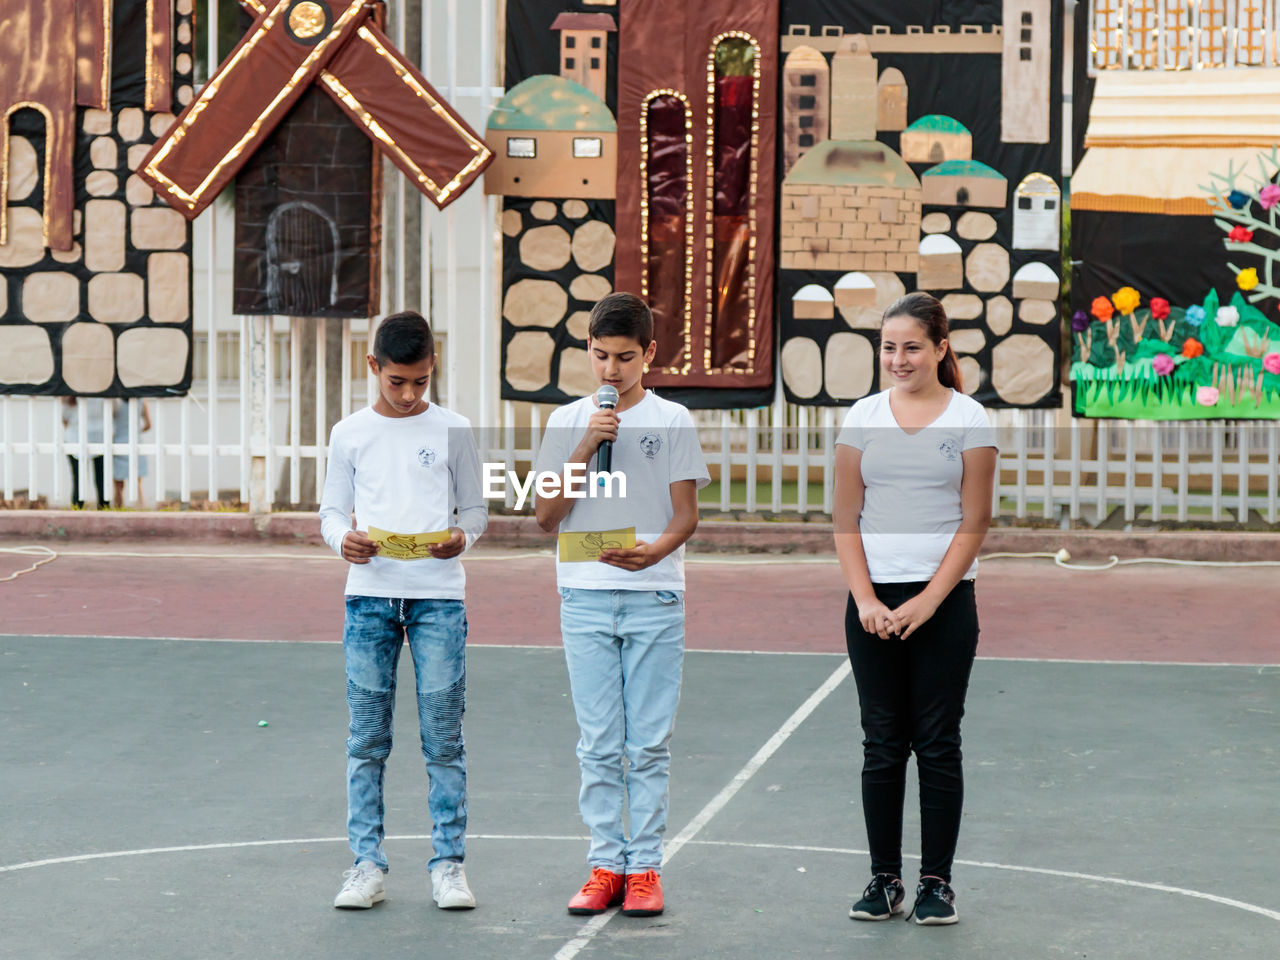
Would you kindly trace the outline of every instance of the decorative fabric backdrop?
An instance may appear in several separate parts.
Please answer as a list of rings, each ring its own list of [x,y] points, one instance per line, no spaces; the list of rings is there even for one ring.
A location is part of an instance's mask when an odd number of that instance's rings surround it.
[[[789,401],[810,404],[846,404],[878,388],[877,329],[882,310],[896,297],[917,289],[933,293],[946,305],[966,390],[987,406],[1053,407],[1059,404],[1061,161],[1061,7],[1057,0],[952,3],[786,0],[782,3],[780,270],[778,307],[783,383]]]
[[[185,394],[191,377],[191,233],[186,220],[163,204],[131,170],[192,97],[192,0],[93,0],[0,0],[4,78],[0,85],[7,128],[3,241],[0,245],[0,394],[74,394],[116,397]],[[18,89],[25,77],[43,77],[41,89]],[[40,29],[39,17],[49,17],[50,30]]]
[[[1156,24],[1151,11],[1133,7],[1127,20],[1104,27],[1108,15],[1100,3],[1081,3],[1077,10],[1075,123],[1081,144],[1072,184],[1072,374],[1074,412],[1081,416],[1145,419],[1280,418],[1280,271],[1280,232],[1275,225],[1280,193],[1280,68],[1265,63],[1274,37],[1253,0],[1232,0],[1205,7],[1193,22],[1187,8],[1171,4],[1167,24]],[[1235,29],[1222,31],[1227,5],[1234,7]]]
[[[616,5],[558,0],[515,0],[507,4],[507,96],[494,108],[486,135],[497,156],[486,177],[486,192],[504,196],[503,398],[559,403],[595,388],[585,354],[585,317],[594,301],[614,288],[644,295],[654,309],[659,354],[645,382],[695,408],[767,404],[772,395],[774,356],[775,108],[778,10],[776,1],[747,5],[717,0],[690,7],[681,0]],[[537,322],[529,320],[533,291],[540,291]]]
[[[490,117],[488,137],[499,157],[485,180],[490,193],[538,200],[616,198],[616,287],[644,295],[654,310],[659,353],[646,382],[694,407],[736,407],[770,402],[778,347],[785,394],[794,403],[844,405],[876,388],[875,325],[891,298],[918,288],[937,293],[949,309],[968,390],[987,405],[1052,406],[1059,403],[1061,157],[1061,0],[976,0],[966,3],[782,0],[778,3],[565,3],[558,0],[512,0],[507,6],[507,96]],[[566,399],[555,356],[582,343],[562,336],[526,336],[504,311],[503,397],[550,402]],[[574,169],[587,169],[616,169],[612,193],[590,193]],[[504,297],[532,277],[526,261],[504,267]],[[564,297],[564,320],[585,307]]]

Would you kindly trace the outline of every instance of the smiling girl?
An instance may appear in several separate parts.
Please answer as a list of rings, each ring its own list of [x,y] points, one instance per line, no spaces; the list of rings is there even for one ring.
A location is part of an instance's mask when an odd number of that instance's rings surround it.
[[[974,582],[977,555],[990,523],[997,442],[983,407],[963,393],[959,368],[948,342],[948,322],[941,303],[925,292],[900,297],[885,312],[881,329],[880,362],[885,390],[856,402],[836,439],[834,517],[836,549],[849,590],[845,622],[848,650],[859,694],[864,751],[862,797],[874,878],[849,912],[853,919],[882,920],[905,910],[901,846],[906,767],[911,752],[917,756],[923,856],[912,917],[920,924],[951,924],[958,919],[950,881],[961,816],[963,791],[959,726],[978,637]]]

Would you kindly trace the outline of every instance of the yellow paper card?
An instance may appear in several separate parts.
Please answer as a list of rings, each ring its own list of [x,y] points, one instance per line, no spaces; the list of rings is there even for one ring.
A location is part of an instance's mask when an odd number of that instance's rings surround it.
[[[566,532],[559,535],[559,558],[561,562],[597,562],[603,549],[631,548],[635,546],[635,527],[621,529],[595,532],[581,531]]]
[[[415,560],[431,557],[429,546],[450,540],[451,534],[450,530],[412,534],[401,534],[393,533],[371,526],[368,531],[369,538],[379,544],[378,556],[399,560]]]

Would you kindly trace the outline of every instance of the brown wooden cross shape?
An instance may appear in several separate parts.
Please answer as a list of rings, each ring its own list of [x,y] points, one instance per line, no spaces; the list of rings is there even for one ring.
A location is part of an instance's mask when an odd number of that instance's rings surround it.
[[[382,4],[358,0],[239,0],[256,18],[253,26],[163,138],[149,151],[136,172],[168,203],[188,218],[195,218],[231,180],[311,84],[318,81],[375,143],[440,208],[461,194],[494,158],[491,150],[378,28],[371,14]]]

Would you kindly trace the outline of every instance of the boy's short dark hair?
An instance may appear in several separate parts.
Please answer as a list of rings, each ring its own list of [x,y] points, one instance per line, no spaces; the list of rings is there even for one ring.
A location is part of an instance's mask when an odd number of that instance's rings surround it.
[[[618,336],[634,339],[645,349],[653,339],[653,319],[649,306],[636,295],[629,293],[613,293],[598,301],[591,310],[589,321],[589,335],[592,339]]]
[[[375,359],[380,366],[387,363],[402,364],[413,364],[435,355],[434,339],[428,323],[422,315],[412,310],[389,315],[378,325],[372,350]]]

